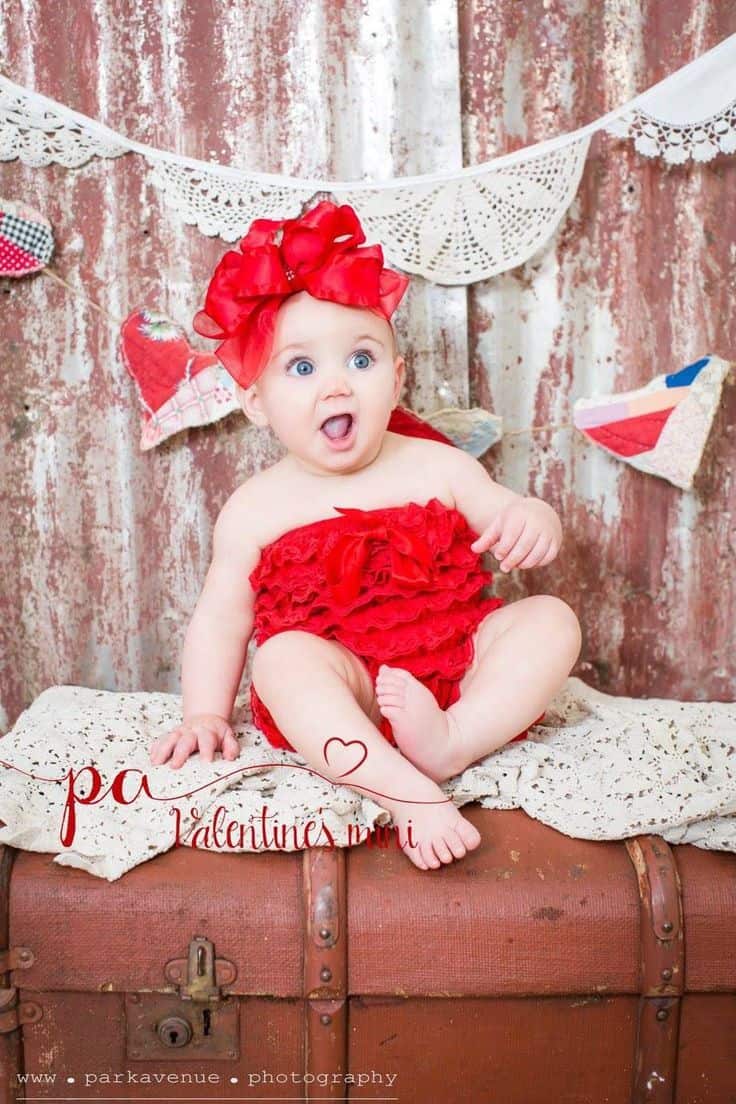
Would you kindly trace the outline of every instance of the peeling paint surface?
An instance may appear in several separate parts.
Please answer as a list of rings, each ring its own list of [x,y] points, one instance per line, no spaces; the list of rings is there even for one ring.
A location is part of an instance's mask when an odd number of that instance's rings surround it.
[[[640,157],[629,142],[594,134],[578,193],[553,237],[525,265],[468,289],[470,401],[502,414],[505,431],[571,421],[575,398],[637,388],[710,352],[736,361],[735,158],[721,156],[704,165],[669,166]],[[557,593],[577,611],[583,630],[583,651],[574,672],[604,692],[701,700],[736,699],[736,624],[733,581],[736,546],[736,483],[734,479],[736,394],[734,375],[726,386],[693,491],[686,492],[629,468],[570,429],[507,436],[483,461],[494,478],[518,491],[544,497],[560,512],[566,537],[559,558],[548,567],[498,578],[498,592],[511,600],[533,593]],[[474,164],[581,126],[619,105],[735,32],[736,10],[720,3],[673,3],[657,11],[636,6],[543,2],[525,6],[522,23],[515,5],[474,0],[459,4],[464,163]]]
[[[136,139],[194,157],[293,175],[376,180],[470,165],[581,126],[635,95],[736,31],[736,9],[714,0],[645,7],[566,0],[504,1],[317,2],[238,4],[134,0],[25,0],[22,14],[7,0],[0,8],[0,49],[4,73]],[[5,729],[46,686],[72,683],[107,689],[178,691],[182,640],[209,563],[213,522],[235,485],[280,455],[280,446],[236,414],[141,454],[135,390],[117,354],[117,321],[141,305],[160,309],[190,330],[211,270],[226,246],[184,225],[162,204],[141,158],[130,155],[69,170],[0,163],[0,196],[27,201],[51,218],[58,244],[53,268],[107,311],[108,318],[44,275],[0,283],[1,458],[3,543],[0,547],[0,721]],[[594,135],[577,196],[550,241],[523,266],[467,289],[434,286],[416,276],[397,317],[398,338],[409,369],[405,399],[419,412],[471,402],[503,415],[506,430],[570,421],[575,397],[633,388],[710,352],[735,361],[736,157],[674,167],[642,158],[627,141]],[[570,429],[509,436],[484,459],[490,474],[513,489],[547,498],[562,516],[566,540],[559,558],[547,568],[498,577],[498,593],[511,600],[533,593],[557,593],[578,611],[585,637],[577,674],[605,692],[702,700],[736,698],[733,569],[736,551],[735,388],[727,384],[694,491],[688,494],[612,459]]]

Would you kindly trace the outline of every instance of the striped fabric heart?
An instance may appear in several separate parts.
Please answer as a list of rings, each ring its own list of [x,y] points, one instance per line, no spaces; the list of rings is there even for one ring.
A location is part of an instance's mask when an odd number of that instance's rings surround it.
[[[639,389],[577,400],[574,405],[574,425],[589,438],[615,456],[642,471],[663,478],[686,491],[692,486],[721,396],[722,387],[731,367],[730,363],[712,355],[707,355],[673,373],[658,375]]]

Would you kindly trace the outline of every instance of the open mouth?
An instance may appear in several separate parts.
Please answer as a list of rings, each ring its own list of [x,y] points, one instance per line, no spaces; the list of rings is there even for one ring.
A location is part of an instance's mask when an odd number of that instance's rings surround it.
[[[331,441],[336,443],[345,442],[350,438],[355,424],[355,420],[352,414],[346,413],[331,416],[324,421],[321,426],[321,432]]]

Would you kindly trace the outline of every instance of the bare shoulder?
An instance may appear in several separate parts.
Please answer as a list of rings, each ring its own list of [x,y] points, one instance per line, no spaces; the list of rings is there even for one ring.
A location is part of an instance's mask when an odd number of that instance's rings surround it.
[[[441,468],[453,463],[453,455],[461,451],[455,447],[433,439],[399,434],[389,431],[390,437],[394,439],[394,447],[401,458],[410,462],[418,461],[431,463],[433,467]]]
[[[442,461],[453,479],[463,478],[472,475],[476,477],[487,474],[484,466],[481,461],[461,447],[446,447],[446,453]]]
[[[451,493],[456,507],[464,516],[473,529],[480,533],[492,520],[499,510],[519,498],[518,494],[494,480],[481,461],[461,448],[447,449],[454,454],[447,461],[447,471]]]
[[[455,485],[475,469],[483,470],[482,465],[462,449],[433,439],[403,436],[397,447],[401,461],[416,471],[417,467],[425,473],[429,481],[435,483],[438,488],[444,487],[453,498]]]
[[[216,521],[213,537],[215,555],[220,550],[237,555],[241,562],[245,559],[256,561],[262,548],[273,539],[274,525],[278,526],[283,504],[288,498],[288,479],[281,463],[277,463],[244,481],[231,495],[224,504]]]
[[[446,454],[458,451],[455,447],[434,439],[429,438],[396,433],[392,431],[387,431],[390,436],[403,451],[412,452],[418,455],[422,454],[428,457],[435,457],[439,460]]]
[[[263,515],[263,504],[266,494],[264,485],[269,481],[262,477],[268,473],[258,473],[239,485],[223,505],[216,520],[213,533],[213,553],[215,558],[223,557],[236,562],[241,569],[250,564],[255,565],[260,554],[261,542],[259,520]]]

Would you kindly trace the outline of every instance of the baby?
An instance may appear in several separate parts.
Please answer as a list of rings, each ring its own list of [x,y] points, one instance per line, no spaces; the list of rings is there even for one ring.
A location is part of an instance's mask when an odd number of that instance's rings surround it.
[[[275,432],[287,455],[240,486],[226,502],[214,526],[212,561],[185,639],[182,670],[183,723],[151,745],[151,763],[180,767],[197,749],[208,762],[218,749],[228,761],[240,754],[230,721],[250,638],[255,635],[251,698],[253,720],[273,746],[297,751],[321,775],[371,795],[391,813],[406,855],[424,871],[461,858],[480,843],[480,835],[438,785],[514,739],[522,739],[565,681],[580,653],[581,636],[576,615],[556,596],[536,595],[509,604],[481,593],[493,576],[482,567],[482,554],[490,550],[504,572],[549,564],[558,554],[562,529],[556,512],[540,499],[524,497],[496,483],[475,458],[445,442],[391,430],[406,371],[389,321],[409,278],[384,267],[381,246],[359,246],[366,241],[353,208],[323,201],[297,220],[256,220],[241,244],[242,253],[228,252],[217,268],[194,328],[204,335],[224,339],[216,353],[238,384],[236,393],[248,419]]]

